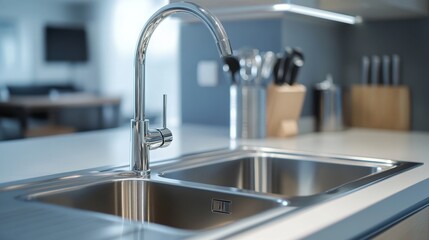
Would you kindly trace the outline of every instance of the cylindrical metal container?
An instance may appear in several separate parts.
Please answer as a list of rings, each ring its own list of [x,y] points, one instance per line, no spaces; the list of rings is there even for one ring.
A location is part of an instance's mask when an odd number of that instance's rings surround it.
[[[314,102],[316,121],[316,131],[336,131],[344,129],[343,116],[343,101],[342,92],[341,88],[333,84],[331,79],[330,81],[325,81],[316,85],[314,92]]]
[[[266,125],[265,117],[266,99],[266,90],[264,86],[256,85],[231,85],[230,88],[230,122],[231,127],[230,134],[231,139],[245,139],[264,138]]]

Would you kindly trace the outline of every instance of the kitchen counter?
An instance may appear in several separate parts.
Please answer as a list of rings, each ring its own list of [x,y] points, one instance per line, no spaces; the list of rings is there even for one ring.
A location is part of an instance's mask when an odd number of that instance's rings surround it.
[[[343,239],[369,231],[375,226],[385,223],[410,207],[429,198],[429,161],[428,157],[429,133],[411,133],[360,129],[350,129],[340,132],[306,134],[286,139],[272,139],[240,141],[236,144],[271,147],[302,152],[373,157],[425,163],[423,165],[336,199],[325,202],[284,217],[278,218],[235,237],[239,239],[291,239],[307,237],[317,239]],[[4,142],[0,143],[1,162],[0,173],[0,185],[6,186],[12,181],[92,168],[107,168],[113,166],[127,165],[129,161],[129,128],[119,128],[115,129],[60,136]],[[179,128],[172,129],[174,136],[173,143],[167,148],[151,151],[151,161],[173,158],[185,154],[229,147],[228,128],[190,125]]]

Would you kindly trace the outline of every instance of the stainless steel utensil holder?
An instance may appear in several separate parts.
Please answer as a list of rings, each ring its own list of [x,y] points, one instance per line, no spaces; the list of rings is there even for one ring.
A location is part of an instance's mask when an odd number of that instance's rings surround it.
[[[265,126],[266,124],[265,116],[266,108],[266,90],[265,86],[257,85],[234,84],[230,86],[230,135],[231,139],[247,139],[264,138],[266,134]]]

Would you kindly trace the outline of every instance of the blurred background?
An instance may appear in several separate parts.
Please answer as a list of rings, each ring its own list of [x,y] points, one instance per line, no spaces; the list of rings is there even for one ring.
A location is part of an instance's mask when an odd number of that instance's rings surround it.
[[[134,56],[138,36],[147,18],[168,1],[110,0],[95,1],[63,0],[0,0],[0,86],[11,86],[10,95],[27,91],[29,95],[52,94],[52,90],[59,90],[63,92],[80,92],[120,98],[120,102],[111,103],[113,106],[120,105],[118,116],[101,116],[97,110],[100,106],[70,108],[66,109],[56,109],[56,121],[63,125],[71,126],[76,130],[91,130],[128,124],[133,112]],[[180,124],[178,53],[179,24],[177,20],[167,19],[154,34],[148,51],[147,72],[147,109],[150,118],[156,121],[161,111],[163,93],[168,94],[169,116],[169,124],[176,125]],[[2,118],[3,139],[19,137],[17,131],[19,127],[14,118]],[[100,118],[104,118],[105,126],[100,126]],[[73,56],[75,51],[84,53]],[[66,41],[73,37],[79,44],[72,40]],[[38,124],[33,121],[27,124]],[[113,99],[103,99],[108,101]]]
[[[76,98],[78,103],[63,103],[66,107],[54,106],[51,111],[24,112],[18,105],[6,106],[0,121],[0,139],[4,140],[49,134],[53,132],[70,132],[87,131],[128,125],[133,113],[134,57],[137,38],[147,18],[168,1],[152,0],[0,0],[0,98],[3,103],[15,96],[48,96],[51,100],[63,94],[69,94],[72,101]],[[305,66],[298,77],[298,81],[310,89],[330,73],[335,83],[346,88],[361,81],[361,66],[362,56],[395,54],[401,57],[401,81],[411,89],[411,123],[410,130],[429,131],[428,89],[429,83],[426,67],[429,60],[429,24],[427,1],[424,9],[398,5],[398,1],[392,0],[394,7],[379,6],[380,0],[365,9],[352,1],[342,4],[335,0],[307,0],[294,2],[307,6],[313,6],[355,14],[365,13],[364,22],[358,25],[350,25],[293,14],[274,13],[252,14],[241,13],[221,18],[235,50],[244,47],[256,48],[262,51],[281,52],[287,46],[299,47],[305,54]],[[162,104],[162,93],[168,94],[168,122],[173,126],[190,123],[229,126],[229,83],[224,78],[222,67],[212,36],[202,24],[182,18],[167,18],[155,32],[150,43],[146,67],[146,95],[148,116],[152,121],[159,122]],[[304,102],[300,124],[310,131],[314,131],[314,95],[309,90]],[[202,79],[198,79],[197,71],[201,61],[217,67],[206,73],[214,78],[214,84],[206,85]],[[228,0],[215,3],[199,0],[200,4],[215,9],[230,8]],[[46,124],[47,120],[65,128],[44,129],[40,132],[30,131]],[[25,106],[40,107],[44,101],[40,98],[31,98]],[[70,44],[81,42],[77,46],[67,45],[54,46],[59,42],[65,43],[67,39],[77,39]],[[243,7],[251,6],[256,1],[232,1]]]

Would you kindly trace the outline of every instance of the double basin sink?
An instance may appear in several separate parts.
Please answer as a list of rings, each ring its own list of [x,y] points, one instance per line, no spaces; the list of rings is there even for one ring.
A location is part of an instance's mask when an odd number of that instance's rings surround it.
[[[83,214],[97,213],[97,217],[104,214],[116,216],[117,220],[143,225],[148,228],[152,225],[166,226],[163,231],[181,230],[182,236],[209,235],[220,237],[219,233],[231,235],[280,216],[285,216],[306,207],[346,194],[387,178],[418,165],[418,163],[402,162],[392,160],[298,154],[275,149],[242,147],[234,150],[221,150],[186,156],[153,164],[150,179],[142,179],[129,172],[115,169],[87,174],[66,176],[31,186],[18,198],[25,202],[55,206],[58,211],[65,207],[74,209]]]

